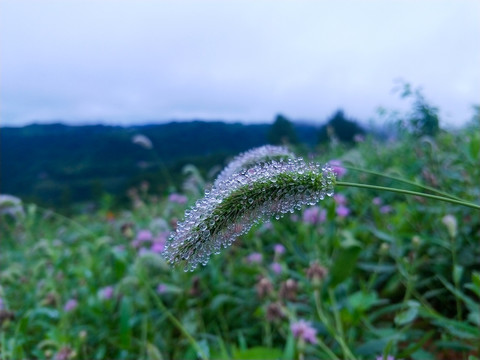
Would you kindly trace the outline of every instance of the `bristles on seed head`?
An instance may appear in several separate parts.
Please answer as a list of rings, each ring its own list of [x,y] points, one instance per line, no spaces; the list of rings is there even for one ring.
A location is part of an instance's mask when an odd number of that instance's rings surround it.
[[[194,270],[199,263],[206,265],[212,253],[219,253],[221,248],[229,246],[240,235],[245,233],[256,223],[274,216],[279,219],[283,214],[299,209],[306,204],[313,205],[326,196],[332,196],[335,183],[335,175],[329,166],[322,167],[315,163],[305,163],[302,158],[285,161],[273,161],[256,166],[234,174],[229,178],[223,180],[194,205],[185,215],[185,220],[178,224],[176,232],[171,236],[164,252],[167,261],[173,264],[185,262],[186,266],[185,270]]]

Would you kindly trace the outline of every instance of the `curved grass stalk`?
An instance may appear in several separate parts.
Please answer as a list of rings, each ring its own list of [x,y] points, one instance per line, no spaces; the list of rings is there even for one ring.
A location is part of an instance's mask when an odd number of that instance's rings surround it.
[[[456,196],[447,193],[429,186],[414,182],[409,180],[394,176],[384,174],[374,171],[359,168],[350,166],[342,165],[347,170],[357,171],[385,178],[393,180],[414,186],[418,187],[436,194],[446,197],[458,200],[463,200]]]
[[[392,188],[388,187],[357,183],[345,182],[337,181],[336,184],[338,186],[352,187],[363,188],[374,190],[386,191],[422,197],[441,201],[448,202],[453,204],[460,205],[472,208],[480,211],[480,205],[468,202],[464,200],[459,200],[446,197],[429,194],[413,191],[396,188]]]

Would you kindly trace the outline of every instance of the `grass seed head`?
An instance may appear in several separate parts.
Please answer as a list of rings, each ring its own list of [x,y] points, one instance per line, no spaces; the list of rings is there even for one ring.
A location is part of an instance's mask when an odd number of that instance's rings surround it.
[[[186,270],[194,270],[199,263],[206,265],[212,253],[218,254],[222,247],[227,248],[240,235],[244,234],[256,223],[274,216],[278,219],[284,214],[299,209],[304,205],[312,205],[328,196],[332,196],[335,183],[335,175],[329,166],[322,167],[315,163],[307,163],[301,158],[284,161],[272,161],[243,170],[222,181],[197,202],[190,210],[186,211],[184,221],[179,223],[175,232],[170,238],[163,253],[169,263],[174,265],[184,261]]]

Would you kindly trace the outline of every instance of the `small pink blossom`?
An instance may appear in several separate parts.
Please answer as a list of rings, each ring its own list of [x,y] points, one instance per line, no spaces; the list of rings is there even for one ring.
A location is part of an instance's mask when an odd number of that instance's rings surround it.
[[[182,204],[182,205],[187,203],[187,199],[188,200],[186,196],[177,193],[173,193],[169,195],[168,200],[169,202],[173,203]]]
[[[334,200],[337,205],[346,205],[347,201],[346,197],[342,194],[336,194],[332,197],[334,197]]]
[[[316,336],[317,330],[311,326],[311,324],[302,319],[292,324],[291,325],[291,330],[295,338],[302,339],[306,342],[313,344],[317,343],[317,339]]]
[[[341,205],[336,208],[336,214],[340,217],[344,218],[348,216],[350,213],[350,209],[343,205]]]
[[[347,171],[348,170],[344,168],[342,162],[339,160],[331,160],[329,163],[337,177],[338,178],[344,177],[342,176],[345,175]]]
[[[158,294],[162,294],[166,292],[167,290],[167,286],[164,284],[159,284],[156,289]]]
[[[275,254],[281,255],[281,254],[285,253],[285,247],[281,244],[275,244],[274,246],[274,250]]]
[[[303,213],[303,220],[305,223],[314,225],[319,224],[325,221],[326,219],[326,211],[323,209],[321,209],[317,206],[313,206],[315,207],[310,207],[306,209]]]
[[[383,355],[379,355],[381,356],[377,356],[376,360],[395,360],[394,356],[390,355],[388,355],[385,359]]]
[[[150,230],[140,230],[137,234],[136,238],[135,239],[132,243],[132,246],[136,248],[140,247],[143,244],[141,243],[152,241],[153,237],[153,235]]]
[[[246,259],[247,263],[254,264],[259,264],[261,263],[263,259],[263,255],[261,253],[255,252],[249,255],[248,255]]]
[[[75,299],[69,299],[64,306],[64,310],[67,312],[70,312],[74,310],[78,305],[78,301]]]
[[[393,208],[392,207],[388,205],[385,205],[380,207],[380,213],[385,214],[391,213],[393,210]]]
[[[276,262],[275,262],[271,264],[270,267],[273,272],[278,275],[279,274],[281,274],[283,270],[282,265]]]
[[[113,286],[109,286],[102,288],[99,292],[100,299],[107,300],[112,298],[114,294],[114,290]]]
[[[373,204],[379,206],[381,205],[383,201],[382,200],[380,197],[375,197],[372,201]]]
[[[150,250],[151,252],[159,254],[160,253],[162,253],[165,247],[165,242],[154,242],[151,247]]]
[[[159,253],[163,252],[164,249],[166,244],[169,233],[170,232],[163,232],[154,238],[150,250],[151,251],[155,253]]]

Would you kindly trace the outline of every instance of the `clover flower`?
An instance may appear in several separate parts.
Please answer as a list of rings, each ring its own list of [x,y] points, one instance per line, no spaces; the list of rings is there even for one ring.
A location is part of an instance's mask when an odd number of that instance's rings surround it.
[[[341,205],[336,208],[336,213],[339,217],[343,218],[347,217],[350,213],[350,209],[347,207],[343,205]]]
[[[247,263],[252,264],[260,264],[263,260],[263,256],[261,253],[255,252],[247,256],[246,259]]]
[[[64,309],[66,312],[70,312],[77,308],[78,304],[78,301],[75,299],[70,299],[65,303],[64,308]]]
[[[274,245],[274,252],[277,256],[277,254],[280,255],[285,253],[285,247],[281,244],[278,243]]]
[[[168,196],[168,201],[172,203],[173,203],[182,204],[180,205],[186,204],[188,200],[186,196],[177,193],[173,193]]]
[[[271,262],[270,268],[274,273],[278,275],[282,273],[283,269],[282,265],[281,264],[277,262],[273,262],[272,264]]]
[[[194,270],[199,263],[206,265],[212,253],[219,253],[222,247],[229,247],[237,237],[247,232],[256,223],[274,216],[278,219],[284,214],[298,209],[307,204],[312,205],[328,196],[332,196],[335,183],[335,175],[329,166],[322,167],[315,163],[307,163],[301,158],[284,161],[273,161],[255,166],[233,175],[214,186],[211,191],[206,191],[204,198],[197,201],[193,208],[186,211],[184,222],[179,222],[175,233],[172,234],[163,253],[167,261],[174,265],[184,261],[186,265],[185,270]]]
[[[311,326],[311,324],[302,319],[292,324],[291,325],[291,330],[295,338],[301,339],[312,344],[318,343],[317,342],[317,337],[316,339],[317,330]]]
[[[333,169],[334,172],[338,178],[340,178],[344,176],[346,174],[347,170],[343,165],[342,161],[338,160],[331,160],[329,163],[329,164]]]
[[[305,223],[314,225],[319,224],[325,221],[326,219],[326,211],[325,209],[321,209],[317,206],[313,206],[315,207],[310,207],[304,210],[303,217],[303,222]]]
[[[281,146],[266,145],[261,147],[255,148],[240,154],[234,158],[224,170],[220,173],[215,181],[214,185],[217,186],[234,174],[237,173],[243,169],[248,169],[262,162],[266,162],[272,160],[286,159],[295,157],[295,155],[286,148]]]
[[[103,300],[108,300],[112,298],[114,294],[114,290],[113,286],[107,286],[99,290],[99,297]]]

